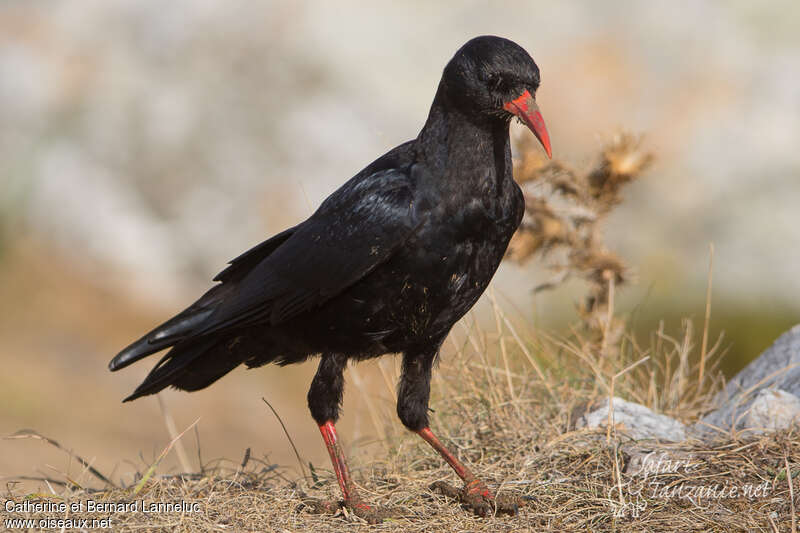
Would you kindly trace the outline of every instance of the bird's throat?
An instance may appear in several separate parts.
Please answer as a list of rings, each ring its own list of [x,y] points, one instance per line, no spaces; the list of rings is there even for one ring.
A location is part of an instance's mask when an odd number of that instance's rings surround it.
[[[505,182],[512,180],[511,157],[509,134],[509,122],[502,119],[475,120],[457,110],[434,101],[427,121],[418,137],[418,144],[423,158],[431,172],[433,178],[444,184],[450,184],[486,191],[493,190],[498,194],[503,190]]]

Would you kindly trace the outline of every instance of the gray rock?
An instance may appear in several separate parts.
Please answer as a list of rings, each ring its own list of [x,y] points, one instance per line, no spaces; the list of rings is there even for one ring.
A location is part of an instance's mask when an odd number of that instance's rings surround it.
[[[800,396],[800,325],[796,325],[777,339],[774,344],[735,376],[717,396],[714,401],[717,408],[703,417],[699,422],[690,428],[690,434],[695,437],[706,439],[729,432],[733,429],[740,430],[751,429],[779,429],[787,427],[793,415],[793,409]],[[769,418],[773,419],[771,423],[766,423]]]
[[[622,430],[634,440],[655,439],[676,442],[683,441],[686,437],[685,427],[682,423],[667,416],[655,413],[645,406],[613,397],[613,424],[617,425],[622,424]],[[600,408],[584,415],[576,423],[577,428],[586,427],[590,428],[601,427],[607,427],[609,410],[607,398]]]
[[[761,389],[744,418],[744,427],[758,433],[785,429],[800,420],[800,398],[792,394],[779,389]]]

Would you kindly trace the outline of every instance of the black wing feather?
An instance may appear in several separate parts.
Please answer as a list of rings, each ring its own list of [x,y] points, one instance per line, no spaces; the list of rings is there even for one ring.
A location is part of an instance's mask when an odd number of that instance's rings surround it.
[[[229,262],[229,266],[215,276],[213,281],[228,282],[233,282],[243,277],[259,263],[269,255],[289,238],[296,230],[298,226],[295,226],[284,231],[257,245],[238,256]]]
[[[392,255],[422,223],[414,210],[413,186],[409,172],[392,168],[386,168],[368,174],[360,173],[331,195],[309,219],[270,238],[232,260],[214,279],[219,282],[188,308],[121,351],[109,364],[111,370],[121,369],[146,356],[221,330],[259,323],[278,324],[323,303],[356,282]],[[154,371],[153,382],[165,383],[177,364],[163,360]],[[182,360],[190,357],[188,349]]]
[[[197,331],[203,328],[205,323],[219,305],[234,292],[236,283],[289,238],[297,228],[292,227],[259,244],[230,261],[228,266],[213,279],[222,283],[214,286],[192,305],[174,317],[159,326],[128,346],[115,356],[109,364],[109,368],[113,371],[123,368],[140,359],[174,345],[179,342],[195,335]]]
[[[418,228],[421,222],[415,210],[411,179],[409,173],[396,169],[388,169],[366,176],[356,176],[327,199],[316,213],[303,223],[293,229],[291,235],[259,263],[252,267],[241,279],[234,294],[221,303],[207,320],[199,333],[204,334],[261,321],[277,324],[322,304],[356,282],[390,257]]]

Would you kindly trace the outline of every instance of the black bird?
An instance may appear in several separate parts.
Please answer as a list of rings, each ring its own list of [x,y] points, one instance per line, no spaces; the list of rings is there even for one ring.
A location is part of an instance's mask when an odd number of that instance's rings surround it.
[[[308,219],[278,234],[237,257],[213,279],[218,282],[192,305],[120,352],[108,365],[113,372],[164,348],[170,348],[126,402],[171,386],[188,392],[205,388],[241,364],[251,368],[271,363],[287,365],[320,355],[320,363],[308,393],[308,406],[323,435],[347,507],[370,521],[380,520],[380,512],[362,501],[350,477],[335,429],[343,394],[343,372],[348,359],[362,360],[393,352],[403,354],[402,374],[398,387],[397,413],[402,423],[436,449],[466,484],[458,495],[463,504],[482,516],[494,510],[516,513],[516,505],[496,498],[431,432],[427,416],[432,365],[451,327],[475,304],[490,282],[524,213],[523,195],[513,179],[508,125],[515,115],[528,126],[551,156],[548,133],[534,97],[540,83],[539,69],[528,53],[514,42],[496,36],[481,36],[468,41],[446,65],[426,122],[418,136],[384,154],[331,194]]]

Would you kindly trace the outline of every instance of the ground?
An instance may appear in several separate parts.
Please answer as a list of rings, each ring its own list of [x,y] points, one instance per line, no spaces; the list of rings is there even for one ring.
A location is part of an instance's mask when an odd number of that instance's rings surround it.
[[[425,443],[389,420],[384,452],[366,454],[363,447],[345,442],[356,481],[367,501],[390,509],[393,518],[373,526],[343,510],[334,515],[311,514],[303,503],[304,498],[339,498],[337,484],[328,464],[298,465],[277,465],[255,454],[204,463],[203,472],[182,475],[160,472],[158,462],[127,485],[86,489],[79,486],[98,486],[98,477],[83,467],[80,475],[43,482],[39,493],[20,493],[9,483],[6,492],[17,504],[42,500],[85,506],[83,512],[37,512],[0,510],[3,518],[88,519],[110,519],[112,531],[368,531],[638,531],[795,531],[800,483],[800,440],[795,429],[768,435],[721,435],[715,443],[690,442],[670,445],[629,441],[622,426],[606,430],[575,429],[575,416],[604,395],[597,385],[602,375],[589,380],[563,352],[560,366],[542,357],[543,351],[528,353],[531,361],[504,342],[507,365],[494,350],[497,340],[465,334],[458,355],[441,364],[433,384],[432,426],[494,491],[519,498],[523,503],[517,516],[476,517],[428,487],[436,481],[457,482],[454,474]],[[614,393],[633,398],[642,381],[658,381],[657,365],[641,364],[637,370],[617,377]],[[685,420],[696,415],[697,397],[687,389],[662,392],[676,400],[671,406],[662,404],[662,410]],[[138,504],[136,510],[86,512],[88,501]],[[167,503],[178,507],[142,512],[144,508]],[[558,340],[565,353],[574,344]],[[703,399],[717,387],[707,386]],[[471,343],[482,350],[467,351]]]

